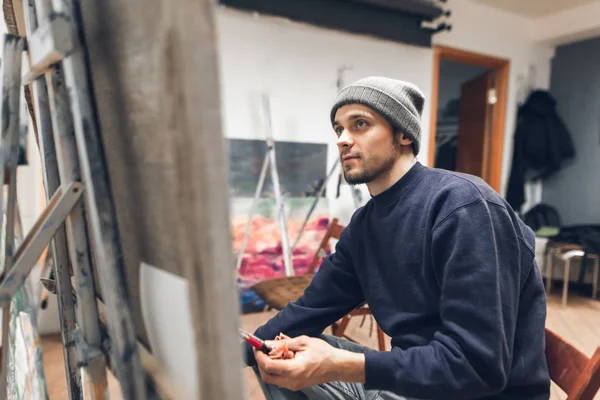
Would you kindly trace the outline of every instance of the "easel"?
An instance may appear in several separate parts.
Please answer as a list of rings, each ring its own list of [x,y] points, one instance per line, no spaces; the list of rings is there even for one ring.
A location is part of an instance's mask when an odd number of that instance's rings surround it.
[[[340,164],[340,160],[338,159],[331,168],[322,184],[318,191],[312,204],[307,214],[299,231],[295,241],[292,247],[292,251],[295,249],[299,242],[305,229],[307,223],[315,209],[320,199],[325,192],[328,182],[335,171]]]
[[[0,104],[2,130],[0,138],[0,169],[8,174],[5,269],[0,278],[0,307],[2,311],[2,361],[0,373],[0,400],[7,397],[7,380],[9,312],[11,301],[39,259],[44,249],[50,244],[50,255],[54,260],[56,280],[51,282],[57,295],[69,399],[108,399],[106,369],[108,364],[118,379],[124,399],[179,398],[165,383],[165,378],[153,357],[137,342],[127,288],[122,278],[122,250],[94,106],[93,96],[88,84],[88,74],[83,45],[78,34],[80,22],[72,0],[23,0],[27,38],[10,34],[3,35],[0,94],[5,101]],[[23,135],[28,129],[26,103],[22,97],[23,85],[31,85],[47,200],[47,206],[17,250],[13,249],[16,218],[16,173],[18,154],[19,131]],[[22,79],[22,54],[28,55],[30,67]],[[96,278],[103,295],[102,301],[97,301]]]
[[[242,261],[250,231],[254,214],[263,188],[267,170],[270,166],[272,184],[276,201],[276,213],[281,237],[284,267],[286,276],[294,276],[294,271],[291,257],[283,199],[281,192],[276,160],[275,143],[272,132],[272,122],[271,118],[269,97],[265,94],[261,95],[263,114],[265,125],[265,131],[267,148],[261,171],[252,204],[237,261],[237,271],[241,268]]]

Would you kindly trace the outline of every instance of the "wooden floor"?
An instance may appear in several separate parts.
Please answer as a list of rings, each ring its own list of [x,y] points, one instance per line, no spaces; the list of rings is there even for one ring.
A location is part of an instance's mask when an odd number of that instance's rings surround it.
[[[44,367],[44,372],[49,400],[64,400],[69,399],[67,388],[65,366],[64,367],[63,349],[60,334],[55,335],[42,336],[42,343]],[[110,399],[121,399],[119,383],[109,370],[108,372],[108,386]]]
[[[576,345],[583,351],[590,356],[600,344],[600,302],[574,296],[569,296],[569,302],[567,308],[561,308],[558,297],[552,296],[549,299],[547,326]],[[68,398],[66,389],[65,376],[60,337],[56,336],[43,337],[44,355],[44,363],[50,400],[62,400]],[[347,330],[348,335],[358,342],[376,348],[376,337],[374,332],[369,337],[370,325],[368,318],[360,328],[362,318],[354,318]],[[265,399],[251,369],[245,367],[244,372],[247,396],[251,400],[261,400]],[[242,316],[242,326],[247,330],[252,330],[261,325],[274,315],[274,311],[264,313],[250,314]],[[109,379],[109,387],[112,395],[110,399],[120,399],[114,393],[118,392],[118,384],[110,374]],[[566,400],[564,393],[553,385],[551,400]],[[600,400],[600,393],[594,399]]]

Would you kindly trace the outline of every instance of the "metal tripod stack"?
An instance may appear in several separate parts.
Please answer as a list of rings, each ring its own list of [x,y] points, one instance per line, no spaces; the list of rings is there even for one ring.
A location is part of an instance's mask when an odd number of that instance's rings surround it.
[[[77,13],[72,0],[24,0],[24,8],[27,38],[9,34],[3,36],[0,92],[3,100],[0,104],[2,123],[0,142],[0,165],[8,176],[8,191],[6,208],[6,236],[5,269],[0,280],[0,306],[2,310],[2,359],[0,381],[0,400],[7,397],[8,328],[10,303],[47,246],[54,261],[55,282],[70,399],[108,399],[106,368],[108,364],[120,382],[123,399],[165,398],[156,394],[166,395],[165,382],[147,372],[153,365],[152,357],[137,344],[126,283],[123,279],[122,251],[102,147],[101,138],[95,114]],[[13,249],[16,200],[16,176],[19,130],[27,130],[27,110],[23,94],[25,84],[31,86],[45,186],[48,199],[47,207],[17,250]],[[22,58],[25,51],[30,65],[23,75]]]

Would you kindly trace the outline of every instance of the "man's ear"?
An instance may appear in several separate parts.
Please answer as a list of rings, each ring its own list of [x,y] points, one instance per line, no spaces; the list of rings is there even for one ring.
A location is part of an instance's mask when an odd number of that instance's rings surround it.
[[[403,145],[407,146],[413,144],[413,140],[408,137],[407,135],[403,134],[401,134],[400,144]]]

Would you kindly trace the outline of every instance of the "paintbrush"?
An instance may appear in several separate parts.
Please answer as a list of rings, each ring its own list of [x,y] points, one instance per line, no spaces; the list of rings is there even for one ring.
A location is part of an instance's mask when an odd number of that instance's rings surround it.
[[[239,329],[242,338],[251,345],[258,350],[264,352],[262,353],[268,354],[272,351],[271,347],[266,344],[265,341],[259,338],[254,335],[247,332],[241,329]]]

